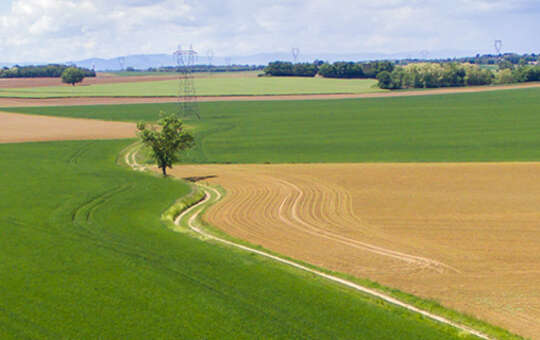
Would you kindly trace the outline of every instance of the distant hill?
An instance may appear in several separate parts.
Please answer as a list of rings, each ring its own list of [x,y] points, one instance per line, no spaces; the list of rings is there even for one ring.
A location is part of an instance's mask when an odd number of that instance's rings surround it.
[[[363,61],[381,59],[390,59],[388,60],[411,58],[427,58],[429,59],[473,56],[477,53],[473,51],[443,50],[438,51],[424,52],[419,51],[395,53],[394,54],[374,53],[308,53],[304,54],[301,52],[297,60],[299,62],[311,62],[317,59],[331,62],[344,60],[351,61]],[[147,69],[151,67],[171,66],[175,65],[175,61],[172,55],[168,54],[149,54],[147,55],[131,55],[109,59],[97,58],[93,58],[76,61],[65,61],[61,63],[72,63],[78,66],[91,69],[95,67],[95,71],[110,71],[119,70],[123,68],[132,67],[136,69]],[[261,53],[247,56],[215,56],[212,60],[212,65],[226,65],[230,64],[245,65],[267,65],[269,62],[278,60],[287,61],[293,61],[292,53]],[[205,55],[199,55],[197,62],[199,64],[208,64],[210,59]],[[22,62],[17,64],[22,65],[52,63],[52,61],[34,63]],[[4,63],[0,62],[0,66],[10,66],[15,65],[12,63]]]

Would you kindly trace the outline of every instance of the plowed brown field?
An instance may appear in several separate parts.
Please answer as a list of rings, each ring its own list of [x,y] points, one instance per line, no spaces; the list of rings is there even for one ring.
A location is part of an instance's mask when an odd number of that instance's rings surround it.
[[[180,177],[217,176],[206,181],[223,185],[227,191],[226,198],[207,212],[205,217],[210,223],[232,235],[294,258],[334,270],[372,279],[384,284],[427,298],[435,298],[447,306],[471,314],[525,336],[537,338],[540,333],[540,212],[540,163],[470,164],[328,164],[306,165],[223,165],[177,166],[172,173]]]
[[[0,112],[0,143],[12,143],[38,141],[69,140],[110,139],[123,138],[135,138],[136,125],[132,123],[112,122],[95,120],[62,118],[8,113],[4,113]]]

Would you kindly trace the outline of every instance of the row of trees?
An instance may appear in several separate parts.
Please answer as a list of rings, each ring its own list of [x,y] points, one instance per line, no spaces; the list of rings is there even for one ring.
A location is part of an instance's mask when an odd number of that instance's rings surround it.
[[[501,61],[505,61],[514,65],[525,64],[532,63],[538,61],[539,56],[535,54],[524,54],[508,53],[498,55],[490,54],[482,55],[478,54],[474,57],[470,57],[460,58],[455,61],[460,62],[482,65],[498,65]]]
[[[284,76],[313,77],[317,75],[327,78],[341,78],[345,79],[358,78],[376,78],[377,74],[383,71],[393,72],[394,64],[388,61],[376,61],[363,63],[355,62],[336,62],[331,64],[320,61],[316,61],[313,63],[298,63],[294,64],[290,62],[276,61],[270,63],[264,70],[266,76]]]
[[[478,54],[476,56],[455,58],[432,58],[428,59],[412,58],[407,58],[394,61],[398,65],[405,65],[413,63],[427,62],[436,63],[449,63],[453,62],[474,64],[479,65],[492,65],[496,66],[500,61],[507,61],[514,65],[523,64],[534,63],[540,60],[540,55],[534,53],[528,54],[505,53],[503,54],[486,54],[482,55]]]
[[[290,62],[277,61],[273,62],[270,62],[268,66],[264,69],[265,75],[270,76],[287,76],[310,77],[314,77],[318,73],[319,69],[318,65],[314,63],[298,63],[294,64]]]
[[[508,68],[498,71],[494,71],[487,69],[483,69],[475,65],[468,64],[448,63],[434,64],[436,63],[424,63],[420,64],[411,64],[404,66],[397,66],[392,72],[384,71],[378,74],[379,87],[385,89],[422,88],[434,88],[447,87],[470,86],[497,84],[503,84],[533,81],[540,81],[540,66],[525,65],[512,69]]]
[[[0,70],[0,78],[29,78],[52,77],[59,78],[69,66],[56,64],[52,64],[50,65],[42,65],[20,66],[14,66],[10,68],[5,67]],[[95,77],[96,75],[95,71],[87,69],[81,68],[76,68],[80,70],[84,77]]]

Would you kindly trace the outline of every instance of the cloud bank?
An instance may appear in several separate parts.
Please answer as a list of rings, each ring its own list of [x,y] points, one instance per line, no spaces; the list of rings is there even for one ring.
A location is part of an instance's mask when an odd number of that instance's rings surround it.
[[[216,55],[245,55],[266,52],[283,52],[297,46],[305,53],[329,52],[342,53],[395,52],[450,49],[491,52],[494,39],[503,39],[505,51],[540,53],[540,39],[537,33],[540,27],[540,2],[525,0],[461,0],[449,1],[419,0],[312,0],[308,1],[294,0],[221,0],[11,0],[11,6],[0,7],[0,60],[6,62],[29,61],[64,61],[94,57],[110,57],[132,54],[171,53],[178,44],[192,45],[200,51],[214,50]]]

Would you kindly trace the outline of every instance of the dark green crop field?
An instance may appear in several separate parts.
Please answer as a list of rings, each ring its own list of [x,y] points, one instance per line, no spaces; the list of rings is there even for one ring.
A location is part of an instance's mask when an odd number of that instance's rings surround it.
[[[250,163],[341,162],[427,162],[496,161],[540,161],[540,88],[464,94],[351,100],[252,102],[200,103],[202,120],[186,119],[186,123],[194,127],[199,147],[188,155],[186,162]],[[160,110],[171,112],[176,110],[176,104],[143,104],[135,105],[8,109],[6,111],[73,117],[134,121],[156,119]]]
[[[172,232],[160,223],[160,214],[178,198],[190,190],[185,183],[134,172],[116,164],[115,160],[121,149],[130,143],[125,141],[0,144],[0,196],[0,339],[254,339],[258,338],[307,339],[450,339],[463,338],[455,330],[312,276],[255,256],[196,239],[186,234]]]

